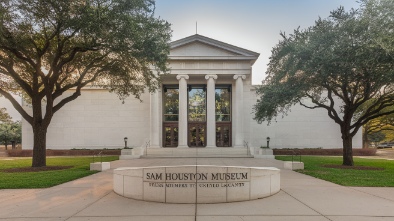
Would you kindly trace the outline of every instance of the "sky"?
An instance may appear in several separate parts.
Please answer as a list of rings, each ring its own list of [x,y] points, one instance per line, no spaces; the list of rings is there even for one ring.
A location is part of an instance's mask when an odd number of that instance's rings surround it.
[[[344,6],[346,11],[360,7],[356,0],[156,0],[156,7],[155,16],[163,19],[171,23],[173,32],[172,39],[173,41],[196,34],[196,21],[197,23],[197,33],[204,36],[256,52],[261,54],[254,65],[252,71],[253,75],[252,84],[259,84],[263,80],[271,52],[271,50],[280,40],[280,32],[291,33],[298,27],[302,29],[312,26],[319,17],[324,18],[329,17],[330,11],[334,10],[340,6]],[[6,107],[11,116],[16,120],[21,120],[20,115],[16,112],[8,101],[0,96],[0,107]]]
[[[271,49],[278,43],[281,38],[279,32],[292,33],[294,29],[299,28],[303,29],[313,25],[315,20],[319,18],[327,18],[332,10],[336,9],[340,6],[344,6],[346,11],[352,8],[359,8],[359,3],[355,0],[156,0],[156,16],[168,21],[172,26],[173,33],[172,40],[176,40],[196,34],[196,21],[197,23],[197,33],[204,36],[256,52],[261,54],[253,67],[253,84],[260,84],[264,77],[271,53]]]

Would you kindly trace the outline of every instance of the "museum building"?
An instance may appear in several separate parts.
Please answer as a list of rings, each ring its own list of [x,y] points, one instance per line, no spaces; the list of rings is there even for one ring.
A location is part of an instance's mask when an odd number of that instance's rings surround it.
[[[228,44],[220,41],[196,34],[170,43],[171,48],[169,59],[170,74],[163,76],[161,88],[154,93],[144,93],[141,97],[142,102],[134,97],[127,98],[124,103],[114,94],[99,88],[85,88],[77,99],[67,104],[54,115],[47,134],[47,149],[95,148],[123,148],[125,136],[127,139],[127,147],[142,147],[150,149],[165,148],[221,148],[225,150],[240,148],[255,148],[266,145],[266,138],[270,136],[270,147],[277,148],[340,148],[342,145],[339,128],[327,115],[325,111],[307,109],[296,105],[289,114],[283,118],[280,117],[269,125],[265,122],[259,124],[253,120],[253,106],[257,99],[252,81],[252,66],[259,57],[258,53]],[[31,126],[23,120],[23,149],[33,149],[33,138]],[[361,147],[361,134],[354,137],[353,147]]]

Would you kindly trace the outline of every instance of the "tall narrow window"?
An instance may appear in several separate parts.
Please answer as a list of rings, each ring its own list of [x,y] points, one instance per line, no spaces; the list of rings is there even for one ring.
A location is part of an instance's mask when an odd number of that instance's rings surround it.
[[[231,147],[231,89],[230,91],[231,85],[224,85],[222,86],[218,85],[215,90],[215,106],[216,128],[216,147]]]
[[[206,85],[189,85],[188,102],[188,128],[189,132],[188,137],[188,143],[189,147],[205,147],[206,145],[206,104]]]

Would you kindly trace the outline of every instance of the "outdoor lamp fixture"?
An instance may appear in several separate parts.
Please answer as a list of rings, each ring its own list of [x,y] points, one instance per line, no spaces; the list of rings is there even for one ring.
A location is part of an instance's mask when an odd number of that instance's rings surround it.
[[[270,137],[268,137],[266,138],[267,142],[267,148],[269,148]]]
[[[125,147],[123,148],[127,148],[127,142],[128,138],[126,137],[124,137]]]

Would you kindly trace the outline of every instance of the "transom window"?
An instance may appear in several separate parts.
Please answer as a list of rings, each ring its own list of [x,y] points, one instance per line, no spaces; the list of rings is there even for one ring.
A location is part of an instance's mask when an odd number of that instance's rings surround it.
[[[231,120],[231,93],[230,86],[217,86],[215,90],[215,109],[216,121],[219,122],[230,122]]]
[[[190,86],[189,84],[189,94],[188,92],[189,98],[189,102],[188,109],[189,107],[188,114],[188,118],[189,122],[205,122],[206,120],[206,88],[203,86]]]
[[[174,87],[168,86],[164,88],[164,97],[163,101],[164,115],[164,121],[172,121],[170,122],[178,121],[179,117],[179,89]]]

